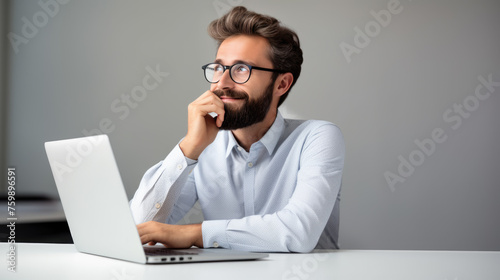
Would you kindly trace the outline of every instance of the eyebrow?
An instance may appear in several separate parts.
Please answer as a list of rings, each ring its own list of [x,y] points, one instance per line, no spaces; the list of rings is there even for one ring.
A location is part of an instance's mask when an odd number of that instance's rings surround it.
[[[235,61],[234,61],[233,65],[236,64],[245,64],[253,66],[255,66],[255,63],[254,63],[247,61],[241,60],[237,60]],[[213,62],[221,64],[225,65],[223,64],[221,59],[217,59]]]

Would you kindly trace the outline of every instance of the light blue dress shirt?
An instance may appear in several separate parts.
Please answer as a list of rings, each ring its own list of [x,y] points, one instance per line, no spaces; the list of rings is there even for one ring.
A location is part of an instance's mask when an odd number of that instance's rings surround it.
[[[145,174],[130,204],[136,224],[152,220],[165,223],[174,224],[181,220],[194,204],[199,201],[205,219],[202,224],[203,247],[220,247],[250,251],[283,252],[308,252],[315,248],[338,248],[339,213],[340,191],[345,152],[344,140],[339,128],[330,122],[311,120],[307,121],[285,119],[278,113],[275,121],[267,133],[246,152],[238,143],[230,131],[220,131],[214,142],[205,149],[197,161],[187,159],[177,145],[164,160],[149,169]]]

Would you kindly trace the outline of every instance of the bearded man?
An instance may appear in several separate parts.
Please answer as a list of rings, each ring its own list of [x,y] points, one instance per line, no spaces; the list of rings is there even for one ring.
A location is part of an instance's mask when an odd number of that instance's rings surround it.
[[[274,18],[249,11],[243,7],[235,7],[227,14],[209,24],[209,34],[219,43],[215,61],[202,66],[205,78],[212,86],[188,106],[187,134],[164,159],[146,172],[130,204],[142,242],[151,244],[160,243],[170,248],[208,247],[220,247],[239,250],[274,252],[309,252],[315,248],[338,248],[339,212],[340,191],[345,152],[343,137],[338,127],[327,121],[283,119],[278,110],[300,75],[303,58],[297,33],[283,26]],[[176,225],[193,206],[197,200],[200,204],[205,219],[201,224]]]

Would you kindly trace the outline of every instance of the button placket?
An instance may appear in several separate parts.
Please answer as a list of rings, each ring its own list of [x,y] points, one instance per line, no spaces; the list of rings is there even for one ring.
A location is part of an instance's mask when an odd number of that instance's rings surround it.
[[[255,160],[256,151],[251,151],[249,155],[245,170],[244,179],[244,201],[245,215],[247,216],[254,215],[254,195],[255,173]]]

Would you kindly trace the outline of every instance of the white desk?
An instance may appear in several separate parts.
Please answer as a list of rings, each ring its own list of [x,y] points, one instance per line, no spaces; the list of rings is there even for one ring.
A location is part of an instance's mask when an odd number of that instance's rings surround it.
[[[100,279],[111,280],[166,279],[225,279],[238,280],[245,279],[260,280],[271,279],[275,280],[286,279],[300,280],[309,279],[360,279],[364,280],[377,279],[389,280],[393,279],[404,280],[414,279],[423,280],[464,280],[468,279],[493,280],[500,280],[500,252],[401,251],[371,251],[351,250],[325,251],[309,254],[271,254],[268,258],[255,261],[144,265],[79,253],[75,249],[72,244],[23,244],[17,244],[17,273],[8,272],[5,261],[0,262],[0,279],[77,279],[96,280]],[[0,243],[0,254],[6,254],[9,245],[5,243]]]

